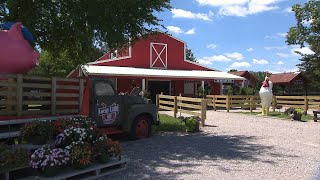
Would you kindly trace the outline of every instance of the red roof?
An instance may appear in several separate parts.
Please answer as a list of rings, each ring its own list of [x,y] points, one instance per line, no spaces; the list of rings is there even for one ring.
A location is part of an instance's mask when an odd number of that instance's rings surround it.
[[[289,73],[284,73],[276,74],[272,74],[269,79],[270,79],[271,82],[275,84],[288,83],[293,83],[291,82],[297,78],[299,77],[297,76],[301,76],[302,79],[306,81],[306,78],[300,73],[302,72],[291,72]]]
[[[256,82],[258,82],[258,79],[248,71],[232,71],[234,72],[230,72],[228,73],[243,77],[249,80],[250,79],[252,79]]]

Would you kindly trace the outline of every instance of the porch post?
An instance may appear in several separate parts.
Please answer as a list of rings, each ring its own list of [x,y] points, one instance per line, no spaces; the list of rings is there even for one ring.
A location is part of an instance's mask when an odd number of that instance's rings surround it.
[[[146,79],[142,79],[142,91],[145,91],[146,89]]]
[[[201,86],[204,92],[205,81],[202,81],[201,84]]]
[[[244,88],[244,83],[245,85],[244,81],[244,79],[241,83],[241,87]]]

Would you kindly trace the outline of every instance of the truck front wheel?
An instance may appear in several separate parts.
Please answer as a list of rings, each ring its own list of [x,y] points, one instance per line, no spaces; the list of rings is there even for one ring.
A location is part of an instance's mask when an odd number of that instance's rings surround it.
[[[136,118],[133,123],[132,126],[130,134],[130,139],[133,140],[142,139],[150,137],[151,131],[151,123],[150,118],[149,118],[146,116],[140,116]]]

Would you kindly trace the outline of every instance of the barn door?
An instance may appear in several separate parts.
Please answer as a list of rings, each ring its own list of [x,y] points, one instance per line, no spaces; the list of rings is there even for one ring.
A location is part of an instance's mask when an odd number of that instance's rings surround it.
[[[150,48],[150,68],[156,68],[167,69],[167,44],[159,43],[151,43]]]

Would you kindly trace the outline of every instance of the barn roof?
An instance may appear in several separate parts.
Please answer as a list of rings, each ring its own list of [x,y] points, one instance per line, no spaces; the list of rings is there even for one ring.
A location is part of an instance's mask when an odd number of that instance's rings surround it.
[[[286,73],[272,74],[269,79],[271,79],[269,80],[275,84],[288,83],[292,83],[292,81],[296,79],[299,76],[303,76],[301,77],[305,80],[307,79],[300,73],[302,72],[289,72],[291,73]]]
[[[176,70],[154,69],[148,69],[142,68],[126,67],[106,66],[84,65],[81,68],[83,72],[86,76],[89,75],[94,75],[113,76],[122,77],[120,76],[127,77],[127,76],[134,77],[159,78],[166,78],[189,79],[204,79],[202,80],[211,79],[227,79],[240,80],[244,80],[244,78],[242,77],[231,74],[225,72],[211,71],[188,70]]]
[[[231,74],[247,78],[249,77],[255,81],[256,81],[257,83],[258,79],[248,71],[234,71],[232,72],[228,72]]]

